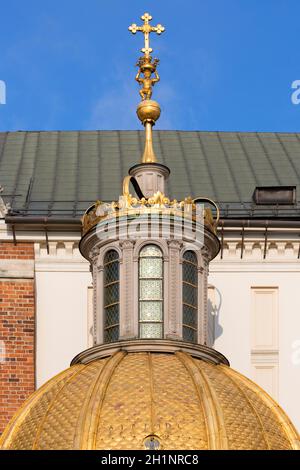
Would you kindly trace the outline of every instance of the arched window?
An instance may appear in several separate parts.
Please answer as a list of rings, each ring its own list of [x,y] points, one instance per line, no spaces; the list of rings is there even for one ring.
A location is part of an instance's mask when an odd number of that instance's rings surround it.
[[[163,258],[161,250],[155,245],[150,245],[150,244],[141,249],[139,257],[139,334],[140,338],[163,338]]]
[[[109,250],[106,254],[104,260],[104,342],[107,343],[117,341],[119,338],[119,254],[114,250]]]
[[[183,306],[182,317],[183,329],[182,333],[184,341],[197,342],[197,335],[198,291],[198,266],[196,254],[192,251],[186,251],[183,256],[182,271],[182,296]]]

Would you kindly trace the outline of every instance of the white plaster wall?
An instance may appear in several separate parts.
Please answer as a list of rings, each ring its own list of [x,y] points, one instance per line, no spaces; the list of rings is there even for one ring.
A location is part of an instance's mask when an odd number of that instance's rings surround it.
[[[258,264],[248,264],[242,261],[238,263],[232,263],[217,261],[210,264],[209,283],[216,287],[219,298],[219,315],[217,319],[217,331],[222,334],[215,339],[215,348],[224,354],[229,360],[233,368],[251,378],[253,373],[251,365],[251,287],[278,287],[279,327],[278,390],[278,399],[279,403],[287,413],[296,427],[300,430],[300,408],[299,404],[300,390],[300,298],[299,294],[300,278],[300,269],[299,262],[285,264],[262,262]]]
[[[209,278],[209,283],[215,287],[216,316],[215,321],[215,340],[214,347],[228,358],[232,367],[248,376],[251,372],[250,351],[250,291],[248,294],[249,280],[237,273],[215,273],[211,264]]]
[[[88,331],[89,327],[88,304],[88,288],[91,284],[91,275],[89,271],[88,263],[84,262],[74,264],[74,260],[69,261],[65,259],[48,265],[40,261],[37,262],[36,271],[36,319],[37,323],[36,338],[36,376],[37,388],[52,377],[69,366],[74,356],[88,347]]]

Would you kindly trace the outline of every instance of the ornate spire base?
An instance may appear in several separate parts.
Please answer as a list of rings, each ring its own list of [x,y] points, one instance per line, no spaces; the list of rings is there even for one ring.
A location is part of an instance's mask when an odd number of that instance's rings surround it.
[[[143,155],[142,159],[142,163],[156,163],[157,159],[153,149],[153,143],[152,128],[157,120],[160,116],[161,110],[159,105],[156,101],[150,100],[145,100],[140,102],[137,108],[137,113],[138,117],[144,126],[145,128],[145,146]]]
[[[129,173],[130,176],[134,176],[138,183],[145,197],[148,198],[152,197],[155,193],[159,192],[163,194],[166,194],[165,184],[170,174],[170,169],[166,166],[159,163],[152,162],[154,163],[143,163],[137,164],[130,168]]]

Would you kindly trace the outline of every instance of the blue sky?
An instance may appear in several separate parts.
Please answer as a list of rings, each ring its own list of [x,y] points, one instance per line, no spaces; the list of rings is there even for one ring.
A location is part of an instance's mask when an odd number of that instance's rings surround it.
[[[127,28],[133,22],[140,23],[139,16],[148,10],[152,15],[154,24],[161,23],[167,28],[163,35],[152,37],[153,55],[159,57],[161,81],[154,91],[153,98],[159,100],[163,112],[157,128],[164,129],[239,131],[300,131],[300,105],[291,104],[292,82],[300,78],[299,41],[300,23],[300,0],[126,0],[25,0],[2,1],[0,37],[1,41],[0,80],[5,81],[7,88],[7,103],[0,106],[0,130],[19,130],[136,129],[140,128],[134,112],[139,99],[138,88],[134,78],[136,72],[135,63],[142,45],[142,34],[131,35]]]

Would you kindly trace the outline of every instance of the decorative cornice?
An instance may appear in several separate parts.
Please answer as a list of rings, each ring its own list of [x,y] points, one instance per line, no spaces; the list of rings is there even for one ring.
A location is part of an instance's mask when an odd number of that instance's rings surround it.
[[[241,239],[229,238],[225,233],[225,238],[223,241],[223,248],[219,256],[214,262],[220,262],[220,257],[222,262],[237,262],[241,263],[254,262],[280,262],[299,261],[300,253],[300,239],[293,240],[293,238],[287,239],[283,239],[271,237],[271,234],[267,241],[261,238],[256,237],[251,240],[244,240],[242,244]]]
[[[172,340],[157,340],[153,339],[149,340],[138,339],[136,340],[127,340],[104,344],[97,345],[84,351],[79,354],[72,360],[71,365],[78,364],[87,364],[97,359],[110,356],[118,351],[135,352],[141,352],[174,353],[179,351],[184,352],[208,362],[216,364],[221,364],[230,365],[226,357],[219,352],[207,346],[189,343],[188,342]]]

